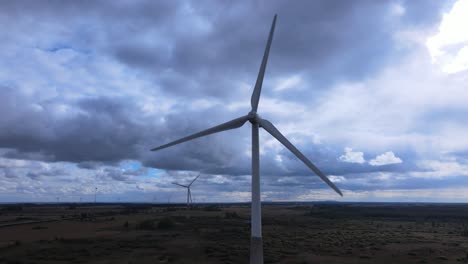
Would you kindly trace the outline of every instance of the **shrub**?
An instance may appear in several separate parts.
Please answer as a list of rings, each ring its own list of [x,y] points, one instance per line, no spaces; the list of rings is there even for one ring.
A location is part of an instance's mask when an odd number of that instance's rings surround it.
[[[238,219],[241,217],[236,213],[238,212],[226,212],[225,214],[225,218],[228,219]]]
[[[13,212],[23,211],[23,207],[18,205],[7,205],[1,209],[4,211]]]
[[[465,228],[462,232],[462,236],[468,237],[468,229]]]
[[[136,228],[138,229],[149,230],[154,230],[155,228],[154,220],[145,220],[141,221],[141,222],[137,224]]]
[[[202,210],[207,211],[220,211],[222,210],[219,206],[215,205],[211,205],[204,207],[204,209]]]
[[[48,229],[48,227],[42,226],[36,226],[32,227],[33,230]]]
[[[15,221],[16,220],[17,221],[32,220],[36,220],[36,219],[31,217],[27,217],[19,216],[21,217],[16,217]]]
[[[175,224],[174,220],[169,217],[163,217],[158,223],[158,229],[169,229],[174,227],[175,225]]]

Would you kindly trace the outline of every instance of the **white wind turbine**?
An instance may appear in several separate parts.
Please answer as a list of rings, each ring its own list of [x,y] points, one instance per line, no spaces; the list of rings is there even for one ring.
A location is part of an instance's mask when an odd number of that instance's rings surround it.
[[[342,196],[341,191],[309,160],[284,136],[280,132],[272,123],[265,119],[260,118],[257,112],[263,80],[267,62],[276,22],[277,15],[275,15],[272,24],[267,43],[253,93],[251,97],[251,111],[246,115],[221,124],[155,148],[150,151],[156,151],[162,149],[184,142],[201,137],[227,130],[238,128],[242,126],[248,121],[252,124],[252,179],[251,190],[252,194],[251,211],[251,228],[250,263],[258,264],[263,263],[263,250],[261,222],[261,209],[260,186],[259,163],[259,127],[263,128],[281,143],[335,191]]]
[[[192,198],[191,191],[190,189],[192,184],[196,181],[201,174],[199,172],[198,176],[193,179],[188,185],[184,185],[174,182],[172,182],[172,184],[177,185],[183,187],[187,189],[187,207],[191,206],[192,202]]]

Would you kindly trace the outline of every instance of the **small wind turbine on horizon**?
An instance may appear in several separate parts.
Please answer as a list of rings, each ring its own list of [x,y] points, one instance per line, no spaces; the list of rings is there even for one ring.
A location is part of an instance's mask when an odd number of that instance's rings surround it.
[[[191,186],[198,178],[201,174],[199,173],[188,185],[184,185],[174,182],[172,182],[172,184],[177,185],[183,187],[187,189],[187,205],[188,209],[190,207],[192,203],[192,199],[191,190],[190,191]]]
[[[94,203],[98,202],[97,201],[97,192],[98,188],[96,186],[95,188],[94,199]]]
[[[205,130],[199,132],[152,149],[150,151],[156,151],[188,141],[201,137],[216,133],[241,127],[248,121],[252,124],[252,179],[251,228],[250,263],[259,264],[263,263],[263,244],[262,239],[261,216],[260,178],[259,171],[259,128],[262,127],[288,149],[309,168],[335,191],[342,196],[341,191],[308,159],[269,121],[260,117],[257,112],[261,91],[263,81],[271,44],[276,23],[277,15],[275,15],[272,24],[267,43],[253,93],[251,97],[251,109],[248,114]]]

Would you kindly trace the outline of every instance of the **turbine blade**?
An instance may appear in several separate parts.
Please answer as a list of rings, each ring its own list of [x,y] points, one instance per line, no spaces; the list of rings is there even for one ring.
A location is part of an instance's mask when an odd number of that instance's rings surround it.
[[[197,177],[192,180],[191,182],[188,186],[190,187],[198,178],[201,174],[199,173]]]
[[[252,111],[255,112],[257,111],[259,101],[261,92],[262,85],[269,54],[271,44],[275,27],[277,16],[276,14],[275,14],[270,31],[267,43],[262,61],[258,75],[253,93],[251,97],[251,103]]]
[[[340,195],[343,196],[342,192],[338,188],[309,160],[286,138],[280,132],[272,123],[267,120],[259,118],[256,118],[256,121],[268,132],[287,148],[298,158],[313,171],[326,183],[334,190]]]
[[[177,185],[183,187],[188,188],[188,186],[180,184],[173,182],[172,183],[172,184]]]
[[[223,131],[233,129],[240,127],[248,120],[248,116],[244,116],[237,118],[219,125],[213,127],[185,137],[155,148],[151,149],[151,151],[156,151],[162,149],[181,143],[194,139],[204,136]]]

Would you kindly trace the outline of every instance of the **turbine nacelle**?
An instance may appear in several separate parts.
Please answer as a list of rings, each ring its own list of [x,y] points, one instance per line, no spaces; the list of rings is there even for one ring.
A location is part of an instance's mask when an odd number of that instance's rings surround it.
[[[251,111],[246,115],[248,116],[246,116],[249,122],[253,124],[258,123],[257,121],[258,121],[260,117],[256,112],[252,111]]]

